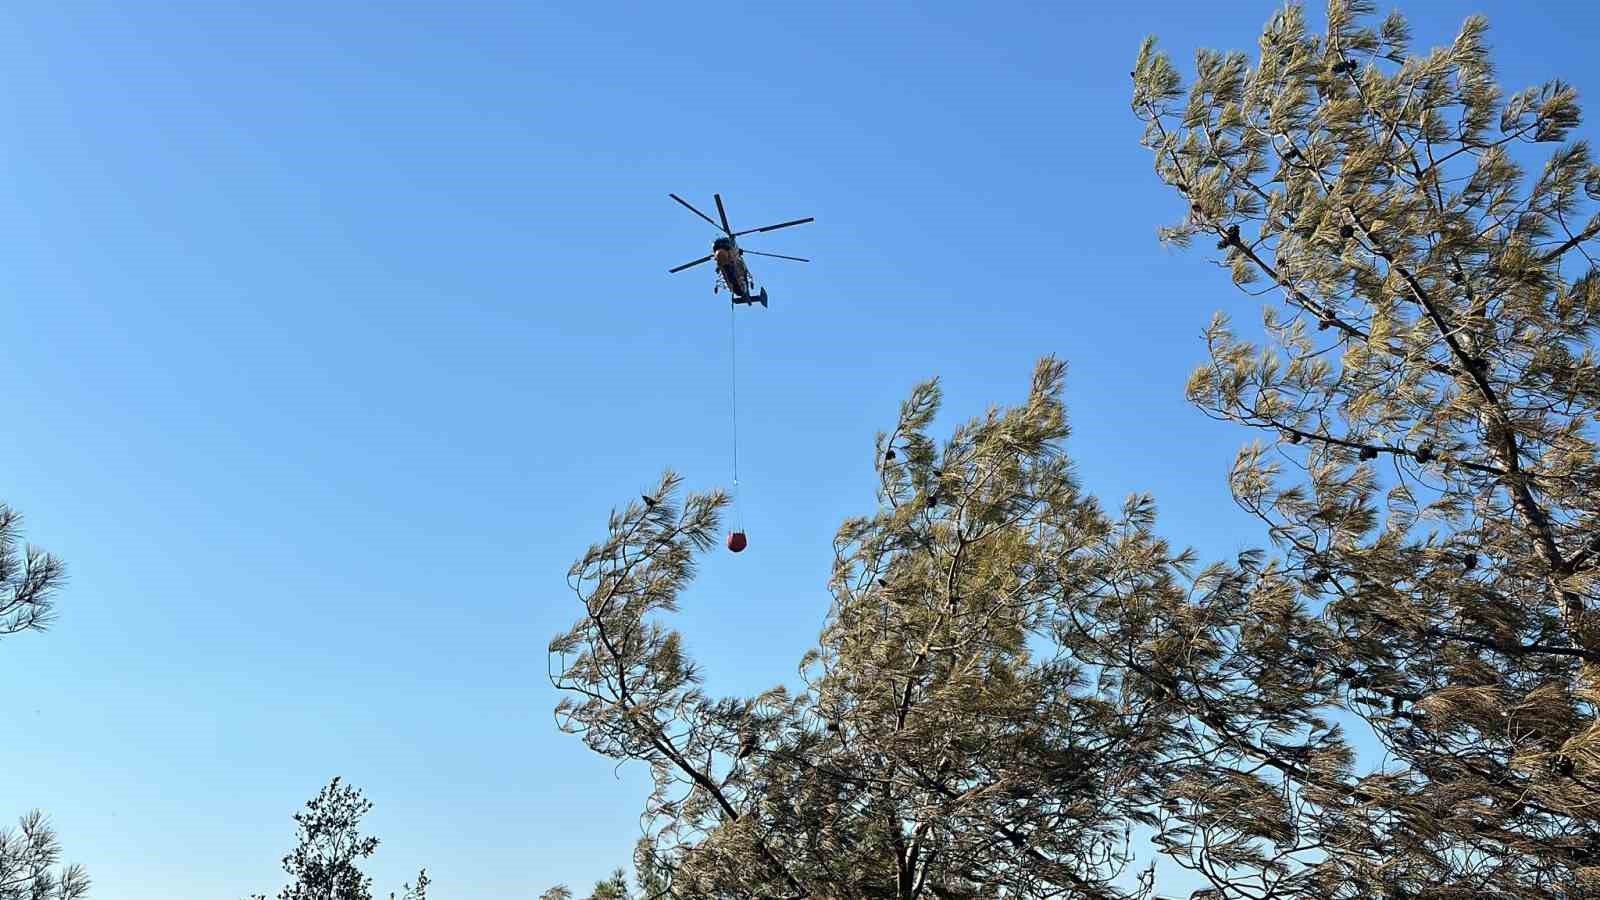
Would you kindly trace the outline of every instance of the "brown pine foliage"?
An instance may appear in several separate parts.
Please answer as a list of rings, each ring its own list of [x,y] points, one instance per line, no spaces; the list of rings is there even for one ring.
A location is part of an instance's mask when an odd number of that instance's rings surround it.
[[[1288,6],[1266,25],[1253,66],[1244,53],[1199,52],[1190,87],[1149,41],[1138,58],[1133,102],[1161,178],[1185,198],[1186,217],[1163,235],[1177,244],[1214,236],[1236,283],[1267,293],[1264,345],[1242,339],[1220,315],[1207,332],[1211,358],[1190,380],[1189,396],[1208,413],[1258,430],[1264,439],[1241,451],[1231,481],[1236,500],[1265,524],[1319,618],[1282,635],[1279,668],[1310,671],[1384,743],[1384,759],[1350,780],[1350,759],[1269,762],[1307,813],[1298,826],[1315,840],[1275,896],[1508,897],[1589,896],[1600,889],[1600,620],[1597,616],[1600,382],[1593,341],[1600,318],[1600,278],[1590,254],[1600,233],[1600,172],[1585,141],[1571,138],[1580,116],[1574,88],[1558,81],[1507,96],[1495,82],[1481,17],[1468,18],[1451,46],[1415,54],[1400,14],[1375,22],[1369,2],[1330,2],[1325,34],[1309,33],[1301,7]],[[1534,144],[1551,145],[1530,175]],[[1281,702],[1302,705],[1295,688]]]

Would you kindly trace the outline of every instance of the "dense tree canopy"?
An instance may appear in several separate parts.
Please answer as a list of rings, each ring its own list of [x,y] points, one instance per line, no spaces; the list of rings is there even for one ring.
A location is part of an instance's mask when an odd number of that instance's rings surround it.
[[[1206,334],[1212,359],[1190,380],[1189,396],[1208,413],[1258,430],[1265,439],[1241,452],[1231,482],[1239,503],[1262,521],[1321,618],[1287,633],[1273,661],[1283,677],[1324,684],[1381,739],[1386,758],[1352,782],[1342,761],[1326,788],[1287,753],[1269,764],[1302,809],[1285,835],[1265,842],[1284,864],[1267,878],[1283,895],[1328,891],[1350,896],[1570,896],[1600,888],[1600,681],[1600,620],[1597,616],[1600,382],[1593,341],[1600,318],[1600,280],[1589,252],[1600,235],[1600,172],[1585,141],[1570,139],[1580,117],[1573,87],[1558,81],[1506,96],[1495,83],[1481,17],[1468,18],[1452,45],[1417,55],[1400,14],[1373,22],[1371,3],[1330,2],[1325,34],[1310,34],[1301,8],[1289,5],[1267,24],[1254,68],[1243,53],[1199,52],[1194,83],[1185,91],[1172,64],[1147,43],[1136,66],[1134,101],[1160,176],[1186,199],[1187,215],[1164,236],[1179,243],[1214,235],[1239,286],[1257,285],[1278,304],[1265,307],[1265,346],[1240,337],[1220,315]],[[1225,870],[1229,859],[1201,846],[1194,855]],[[1551,144],[1532,176],[1533,144]]]
[[[1153,700],[1102,641],[1164,653],[1167,615],[1185,607],[1186,590],[1173,576],[1188,560],[1154,536],[1149,498],[1134,497],[1114,516],[1080,493],[1059,447],[1067,432],[1059,361],[1039,365],[1025,404],[970,421],[941,444],[926,432],[940,401],[936,382],[918,386],[878,448],[879,510],[845,522],[837,537],[830,609],[818,648],[802,661],[803,691],[776,688],[750,699],[712,699],[698,690],[698,668],[683,655],[680,637],[651,617],[672,611],[692,573],[694,554],[712,544],[724,496],[698,493],[677,504],[678,478],[668,474],[647,501],[614,513],[607,537],[573,566],[570,581],[586,615],[551,646],[562,662],[557,684],[577,695],[560,704],[560,722],[604,755],[645,760],[657,776],[647,815],[657,827],[653,848],[682,897],[1118,895],[1110,883],[1129,862],[1128,822],[1154,822],[1151,811],[1173,780],[1164,760],[1182,706]]]
[[[1191,89],[1151,41],[1136,63],[1133,100],[1161,176],[1188,206],[1168,241],[1213,235],[1237,283],[1273,294],[1261,343],[1216,318],[1189,395],[1202,410],[1265,435],[1239,454],[1230,486],[1275,549],[1205,566],[1159,537],[1150,498],[1137,495],[1110,513],[1078,489],[1065,456],[1064,366],[1043,360],[1023,404],[991,411],[938,440],[928,431],[940,398],[936,381],[917,387],[877,446],[878,506],[840,526],[822,636],[800,665],[803,684],[744,698],[711,698],[668,622],[717,532],[721,493],[680,495],[675,475],[620,511],[569,574],[582,617],[552,643],[561,725],[604,756],[643,761],[656,776],[640,855],[679,897],[1118,897],[1156,890],[1134,834],[1212,882],[1211,897],[1579,897],[1600,887],[1600,728],[1595,721],[1600,655],[1597,615],[1600,377],[1593,350],[1600,285],[1589,251],[1600,234],[1600,173],[1580,140],[1575,93],[1559,82],[1506,97],[1494,83],[1480,19],[1469,19],[1451,47],[1416,55],[1399,15],[1374,23],[1368,3],[1333,2],[1320,36],[1291,5],[1269,21],[1254,65],[1241,53],[1200,52]],[[1526,144],[1557,144],[1536,177],[1524,177]]]

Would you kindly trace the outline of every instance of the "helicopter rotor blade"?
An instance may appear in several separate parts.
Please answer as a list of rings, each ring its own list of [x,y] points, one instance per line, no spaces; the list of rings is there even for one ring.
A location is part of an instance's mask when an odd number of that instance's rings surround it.
[[[719,214],[722,229],[725,233],[732,234],[728,219],[721,199],[720,194],[714,194],[714,198]]]
[[[767,232],[796,225],[805,224],[815,221],[815,217],[808,217],[759,228],[751,229],[731,234],[735,237],[752,233],[756,233]]]
[[[669,270],[669,274],[676,273],[701,264],[706,262],[712,259],[711,254],[691,262],[683,264]]]
[[[702,212],[674,193],[669,193],[670,197],[713,226],[725,232],[728,230],[718,226],[715,220],[711,219],[709,216]]]
[[[764,256],[800,262],[810,262],[810,259],[752,250],[744,249],[741,248],[740,252],[744,254]]]

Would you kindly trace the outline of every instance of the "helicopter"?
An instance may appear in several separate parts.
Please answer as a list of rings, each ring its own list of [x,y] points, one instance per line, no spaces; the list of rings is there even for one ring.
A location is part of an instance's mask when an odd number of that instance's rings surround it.
[[[732,295],[732,303],[752,305],[759,302],[765,309],[768,305],[768,297],[764,286],[757,294],[754,279],[743,259],[745,253],[802,262],[810,262],[804,258],[744,249],[737,245],[736,238],[746,234],[767,232],[814,221],[814,216],[736,232],[731,229],[720,194],[713,195],[721,220],[720,224],[675,194],[668,194],[671,198],[722,232],[723,236],[716,238],[708,255],[668,270],[670,275],[715,259],[719,279],[716,290],[726,286]]]

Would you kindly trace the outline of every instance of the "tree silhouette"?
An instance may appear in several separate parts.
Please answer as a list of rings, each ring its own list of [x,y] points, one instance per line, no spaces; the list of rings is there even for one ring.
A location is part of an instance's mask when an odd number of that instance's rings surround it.
[[[21,516],[7,506],[0,504],[0,638],[26,631],[41,631],[47,628],[54,616],[54,594],[66,578],[64,566],[57,558],[32,546],[19,549],[18,545],[21,539]]]
[[[277,895],[278,900],[372,900],[371,879],[361,871],[359,863],[373,855],[379,844],[379,838],[360,833],[360,821],[373,807],[359,790],[335,777],[292,818],[296,824],[296,845],[283,859],[283,868],[291,880]],[[403,886],[402,900],[425,900],[430,881],[424,868],[419,874],[416,883]],[[265,900],[264,895],[252,895],[251,900]]]
[[[79,866],[58,867],[60,852],[59,844],[42,813],[34,811],[23,815],[16,830],[0,829],[0,900],[76,900],[87,895],[90,880]]]
[[[60,849],[58,840],[43,814],[36,810],[23,815],[16,829],[0,829],[0,900],[76,900],[87,895],[90,882],[84,870],[76,865],[59,868]],[[21,539],[21,516],[0,503],[0,638],[28,631],[44,631],[54,614],[53,597],[66,575],[60,560],[31,546],[18,550]]]

